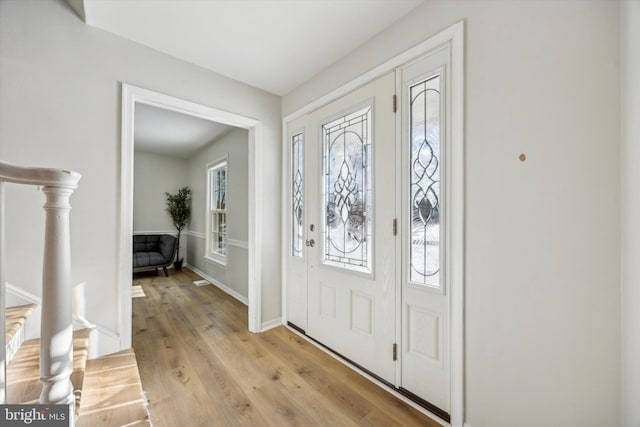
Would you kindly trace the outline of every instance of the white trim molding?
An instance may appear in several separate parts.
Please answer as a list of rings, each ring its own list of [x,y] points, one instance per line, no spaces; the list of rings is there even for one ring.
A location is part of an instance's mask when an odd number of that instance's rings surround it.
[[[247,241],[228,238],[227,241],[227,245],[245,249],[249,249],[249,242]],[[203,233],[192,231],[187,231],[189,232],[184,232],[183,234],[197,238],[202,239],[206,239],[206,235]]]
[[[450,391],[450,411],[452,427],[470,427],[464,423],[464,309],[464,202],[465,198],[464,177],[464,22],[460,21],[417,45],[412,47],[338,88],[285,116],[282,121],[283,137],[283,159],[286,159],[287,131],[289,123],[336,100],[354,90],[386,74],[443,46],[449,46],[451,68],[450,73],[451,103],[450,109],[451,127],[451,154],[453,167],[451,179],[452,197],[450,203],[454,210],[451,220],[452,224],[451,275],[449,284],[451,321],[450,340],[451,347],[450,364],[451,368]],[[282,306],[286,309],[287,281],[287,242],[283,241],[282,250],[282,270],[283,274],[282,297]],[[287,170],[282,168],[282,183],[283,195],[286,194]],[[282,197],[282,213],[287,212],[287,197]],[[288,226],[283,218],[282,222],[283,230]],[[282,318],[286,321],[286,311]]]
[[[262,135],[260,121],[246,116],[239,115],[122,82],[121,182],[121,197],[119,231],[120,238],[118,279],[119,297],[119,323],[120,347],[123,349],[131,346],[132,309],[131,294],[132,261],[133,199],[133,172],[135,107],[136,103],[145,104],[212,121],[248,130],[249,173],[249,227],[248,258],[249,262],[248,277],[248,330],[257,333],[261,326],[262,259],[261,254],[262,228],[262,203],[260,155]]]
[[[465,422],[464,351],[465,353],[464,332],[465,295],[464,290],[465,282],[465,232],[464,228],[465,214],[465,171],[464,122],[464,22],[459,22],[441,33],[450,44],[451,66],[451,104],[450,108],[451,126],[451,154],[453,166],[451,176],[452,199],[450,203],[453,208],[452,218],[451,253],[452,257],[450,285],[451,335],[450,339],[451,351],[451,387],[450,391],[451,407],[451,426],[456,427],[462,427]]]
[[[198,232],[194,231],[187,231],[183,233],[185,234],[185,235],[201,239],[206,239],[206,237],[205,233]]]
[[[248,249],[249,245],[247,241],[243,241],[234,239],[227,238],[227,245],[235,247],[244,249]]]
[[[240,294],[236,291],[230,288],[224,284],[208,275],[192,265],[186,263],[186,267],[190,269],[197,274],[207,280],[220,289],[224,292],[231,296],[245,305],[248,305],[248,299],[244,296]],[[260,332],[263,330],[261,328]]]
[[[5,283],[7,293],[24,300],[24,304],[30,304],[28,303],[34,304],[41,305],[41,298],[14,285],[8,282]]]
[[[220,257],[219,259],[211,255],[213,254],[208,254],[203,256],[204,259],[209,262],[216,266],[216,267],[220,269],[225,270],[227,269],[226,257],[224,258]]]

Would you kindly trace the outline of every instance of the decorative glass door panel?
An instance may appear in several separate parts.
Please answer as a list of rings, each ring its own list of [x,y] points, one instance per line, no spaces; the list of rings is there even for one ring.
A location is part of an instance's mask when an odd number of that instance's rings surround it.
[[[288,323],[302,330],[306,330],[307,306],[307,293],[308,251],[309,247],[305,245],[309,226],[307,217],[314,200],[308,200],[308,177],[310,173],[310,168],[306,166],[308,149],[306,125],[306,118],[302,117],[289,123],[286,130],[288,139],[287,154],[284,163],[287,173],[287,182],[285,198],[287,205],[285,212],[286,220],[288,225],[285,229],[286,234],[283,238],[287,247],[287,267],[286,271],[287,281],[287,293],[286,310]]]
[[[371,123],[372,107],[368,106],[350,113],[321,126],[323,150],[323,201],[324,213],[323,242],[323,264],[367,273],[371,272],[370,263],[372,247],[371,186]]]
[[[440,178],[441,172],[440,161],[441,157],[440,142],[440,75],[428,79],[409,87],[409,128],[411,149],[410,172],[410,210],[411,214],[410,229],[410,282],[435,287],[440,287],[440,249],[441,207]]]
[[[299,257],[303,257],[304,233],[304,213],[303,209],[304,195],[304,159],[303,155],[304,133],[298,133],[291,137],[291,187],[291,193],[292,197],[291,206],[292,210],[291,215],[291,222],[292,230],[291,235],[292,243],[292,256]]]

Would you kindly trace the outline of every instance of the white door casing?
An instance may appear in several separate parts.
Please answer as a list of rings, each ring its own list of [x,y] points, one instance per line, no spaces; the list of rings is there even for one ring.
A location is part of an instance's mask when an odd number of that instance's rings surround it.
[[[119,252],[119,327],[120,349],[131,347],[132,310],[131,295],[132,250],[133,216],[133,179],[135,104],[141,103],[241,128],[248,129],[249,192],[248,291],[248,329],[252,332],[260,332],[262,328],[261,310],[262,300],[261,292],[262,288],[262,236],[260,195],[261,191],[261,168],[259,160],[261,156],[261,122],[255,119],[221,110],[133,85],[122,83],[122,124],[121,147],[121,198],[119,235],[120,239]]]

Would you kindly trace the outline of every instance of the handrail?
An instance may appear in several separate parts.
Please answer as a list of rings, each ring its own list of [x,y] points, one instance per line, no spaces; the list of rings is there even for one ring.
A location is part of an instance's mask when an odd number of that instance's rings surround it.
[[[62,187],[76,189],[81,176],[79,173],[71,171],[52,168],[32,167],[26,167],[17,165],[4,161],[0,161],[0,181],[10,182],[11,183],[41,186]]]
[[[38,186],[46,198],[45,209],[45,226],[41,317],[40,378],[43,386],[39,401],[42,404],[74,404],[73,388],[70,379],[73,367],[72,306],[71,290],[70,231],[69,215],[71,208],[69,200],[81,177],[79,173],[60,169],[20,166],[0,160],[0,331],[0,403],[6,403],[6,364],[4,324],[5,280],[5,251],[4,230],[5,224],[3,187],[5,182]],[[69,413],[73,419],[74,410]]]

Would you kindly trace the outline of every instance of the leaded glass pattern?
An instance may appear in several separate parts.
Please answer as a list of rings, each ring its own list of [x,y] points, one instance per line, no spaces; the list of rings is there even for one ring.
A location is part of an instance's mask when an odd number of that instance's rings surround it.
[[[410,208],[411,216],[410,239],[410,282],[435,287],[440,287],[440,248],[441,234],[440,230],[442,209],[441,198],[440,105],[440,76],[436,76],[410,87],[410,121],[409,125],[411,149],[410,168]]]
[[[371,147],[371,105],[353,112],[321,126],[321,134],[323,145],[323,201],[325,222],[323,232],[324,264],[362,272],[371,272],[372,230],[371,204],[372,196],[370,159]]]
[[[304,163],[304,133],[299,133],[291,137],[292,146],[291,157],[292,161],[291,174],[291,180],[292,186],[291,190],[292,198],[292,235],[292,255],[296,257],[302,257],[303,253],[304,237],[303,239],[304,227],[303,218],[304,186],[303,180],[304,174],[303,161]]]

